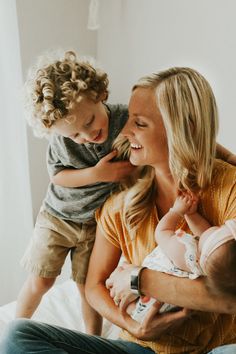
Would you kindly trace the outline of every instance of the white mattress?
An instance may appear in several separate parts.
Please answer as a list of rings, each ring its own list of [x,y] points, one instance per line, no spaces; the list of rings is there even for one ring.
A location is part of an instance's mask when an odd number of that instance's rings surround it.
[[[79,293],[75,284],[71,279],[62,284],[54,286],[48,293],[44,295],[43,299],[33,317],[34,320],[43,322],[81,331],[84,331],[84,324],[82,319],[80,298]],[[12,302],[0,307],[0,336],[2,333],[4,328],[10,320],[14,319],[16,302]],[[103,331],[102,336],[110,338],[117,338],[119,333],[119,328],[104,320]]]

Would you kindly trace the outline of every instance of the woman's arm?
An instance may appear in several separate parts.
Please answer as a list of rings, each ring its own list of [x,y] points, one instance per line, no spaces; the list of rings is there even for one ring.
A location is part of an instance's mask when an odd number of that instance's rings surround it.
[[[161,336],[166,331],[176,326],[178,327],[189,315],[187,311],[183,310],[173,313],[157,314],[155,315],[151,313],[142,324],[133,320],[125,311],[121,311],[110,296],[110,292],[115,294],[114,289],[108,290],[105,285],[105,281],[113,271],[117,265],[121,254],[120,249],[114,246],[107,240],[99,229],[97,231],[95,244],[93,250],[90,260],[89,269],[87,277],[85,290],[87,298],[92,307],[93,307],[104,317],[114,324],[126,330],[132,334],[137,338],[144,340],[154,340]],[[117,273],[118,272],[114,272],[113,275]]]
[[[117,266],[121,255],[121,250],[115,246],[105,238],[101,231],[97,228],[96,238],[92,253],[90,259],[89,268],[87,277],[85,290],[86,292],[86,297],[91,306],[95,308],[100,314],[111,322],[120,327],[128,330],[129,315],[126,319],[121,313],[111,297],[108,289],[106,288],[105,283],[106,280],[114,270]],[[131,317],[129,322],[135,322]]]
[[[143,269],[140,275],[140,292],[145,295],[155,298],[160,302],[164,302],[194,310],[232,314],[236,314],[236,300],[231,298],[221,297],[210,294],[205,285],[204,278],[199,278],[195,280],[191,280],[186,278],[180,278],[160,272],[148,269]],[[109,279],[109,286],[115,288],[115,296],[118,296],[123,299],[122,304],[123,309],[127,306],[128,300],[131,293],[130,288],[130,279],[133,266],[130,265]]]

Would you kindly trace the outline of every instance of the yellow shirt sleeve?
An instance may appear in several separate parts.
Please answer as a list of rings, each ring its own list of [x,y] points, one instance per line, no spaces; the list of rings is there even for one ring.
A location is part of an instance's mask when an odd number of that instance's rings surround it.
[[[97,223],[98,228],[103,232],[105,238],[109,241],[116,247],[120,249],[121,247],[121,242],[120,238],[121,232],[120,233],[121,223],[119,210],[121,209],[120,197],[116,195],[111,197],[105,202],[103,206],[96,211],[96,215],[95,215]]]
[[[220,160],[216,160],[216,161],[211,184],[207,190],[203,194],[201,198],[201,202],[199,206],[199,212],[209,221],[212,226],[219,226],[225,223],[225,221],[229,219],[236,218],[236,167],[224,162]]]

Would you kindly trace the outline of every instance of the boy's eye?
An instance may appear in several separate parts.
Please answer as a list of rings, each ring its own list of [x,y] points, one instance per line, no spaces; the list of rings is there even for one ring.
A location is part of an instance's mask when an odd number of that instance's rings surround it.
[[[93,116],[85,125],[86,127],[90,126],[93,122],[95,117]]]

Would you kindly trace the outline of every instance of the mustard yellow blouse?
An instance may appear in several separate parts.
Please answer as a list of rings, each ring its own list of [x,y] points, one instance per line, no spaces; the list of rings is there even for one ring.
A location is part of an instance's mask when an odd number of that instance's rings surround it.
[[[213,313],[205,313],[199,311],[191,318],[186,320],[179,328],[162,335],[157,341],[144,341],[138,340],[126,331],[122,331],[120,338],[131,341],[152,349],[158,354],[165,353],[177,354],[184,353],[201,354],[209,352],[211,349],[224,344],[236,343],[236,316]],[[143,260],[156,246],[154,238],[154,231],[158,221],[158,215],[155,207],[150,213],[150,217],[137,232],[135,239],[131,240],[122,220],[122,195],[116,195],[108,200],[104,205],[97,213],[97,221],[99,226],[103,231],[107,239],[115,246],[120,248],[127,260],[133,264],[141,265]],[[200,212],[212,225],[222,225],[227,219],[236,218],[236,168],[220,160],[216,160],[211,186],[208,189],[203,195],[199,206]],[[184,222],[181,226],[184,230],[190,232],[187,226]]]

